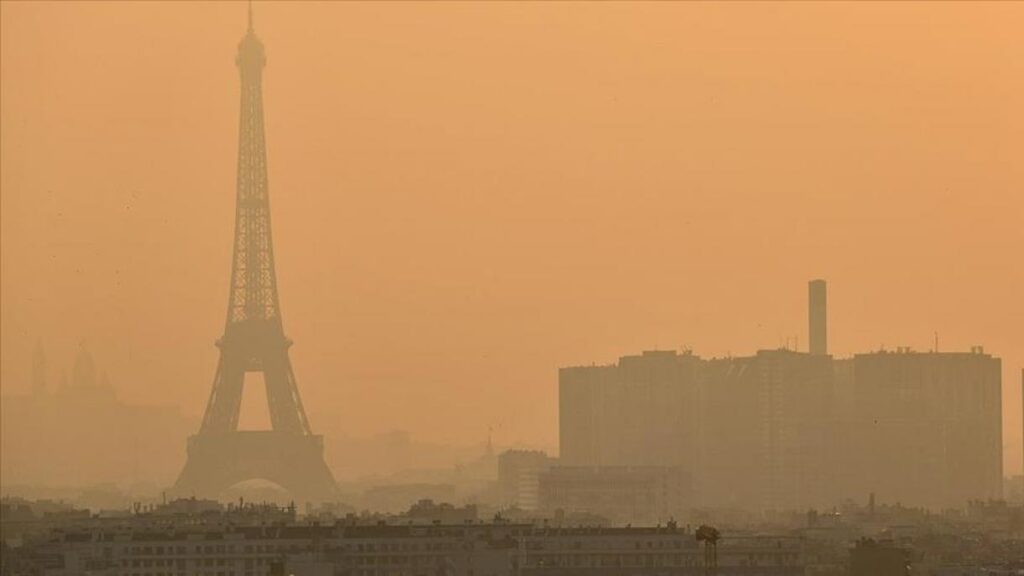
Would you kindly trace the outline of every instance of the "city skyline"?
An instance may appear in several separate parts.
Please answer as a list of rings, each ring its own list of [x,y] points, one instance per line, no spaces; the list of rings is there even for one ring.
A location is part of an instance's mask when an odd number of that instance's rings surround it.
[[[1010,105],[1024,90],[1012,51],[1021,45],[994,15],[1021,9],[984,7],[966,19],[952,7],[929,10],[929,24],[954,35],[945,39],[911,27],[919,44],[894,45],[896,30],[883,29],[877,46],[855,34],[877,9],[904,23],[922,14],[912,7],[838,8],[753,6],[736,28],[778,42],[753,55],[714,37],[714,23],[735,16],[727,6],[441,8],[332,5],[302,8],[259,2],[256,24],[268,45],[268,142],[283,303],[304,399],[366,435],[393,428],[391,417],[430,442],[477,441],[492,427],[504,444],[557,445],[557,369],[651,349],[691,348],[704,356],[741,355],[786,344],[806,351],[805,282],[819,276],[829,281],[828,350],[840,357],[885,346],[964,351],[977,344],[1003,359],[1004,473],[1020,473],[1020,368],[1024,358],[1024,270],[1012,261],[1014,246],[1024,246],[1024,174],[1011,155],[1024,129],[1024,115]],[[223,311],[230,243],[237,94],[230,58],[245,16],[242,5],[74,6],[3,4],[3,255],[2,392],[29,392],[32,349],[41,338],[52,357],[69,357],[84,336],[128,399],[171,402],[190,414],[201,413],[217,351],[210,345]],[[929,47],[939,53],[975,40],[964,60],[920,60]],[[900,64],[917,63],[915,75],[902,76],[879,59],[878,47],[889,47]],[[881,68],[898,90],[873,99],[869,80]],[[829,76],[808,44],[837,58],[846,76]],[[442,13],[465,24],[453,38],[441,39]],[[353,49],[361,44],[381,60],[375,69]],[[823,126],[841,132],[822,151]],[[797,130],[770,152],[771,135]],[[517,44],[517,32],[538,40],[538,48]],[[665,16],[692,34],[681,41]],[[711,76],[709,60],[733,75]],[[978,59],[993,62],[993,69],[972,70]],[[559,64],[579,66],[561,80]],[[963,145],[985,136],[983,150]],[[793,75],[795,90],[774,75]],[[553,62],[536,61],[546,46]],[[906,110],[918,98],[932,106]],[[845,93],[844,108],[827,105]],[[764,118],[771,111],[792,123]]]

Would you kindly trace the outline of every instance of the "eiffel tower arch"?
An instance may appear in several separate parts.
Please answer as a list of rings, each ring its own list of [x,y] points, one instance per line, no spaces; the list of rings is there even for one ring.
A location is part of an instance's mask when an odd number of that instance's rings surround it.
[[[263,44],[254,33],[250,6],[248,31],[239,45],[236,61],[241,83],[235,229],[229,297],[224,335],[217,343],[220,355],[200,431],[189,438],[187,462],[172,490],[175,495],[215,497],[234,484],[251,479],[266,479],[281,485],[299,501],[329,501],[334,495],[335,481],[323,458],[323,437],[313,434],[300,397],[288,352],[291,342],[284,334],[277,287],[271,230],[261,84],[265,57]],[[238,422],[246,373],[263,373],[272,429],[264,431],[238,431]]]

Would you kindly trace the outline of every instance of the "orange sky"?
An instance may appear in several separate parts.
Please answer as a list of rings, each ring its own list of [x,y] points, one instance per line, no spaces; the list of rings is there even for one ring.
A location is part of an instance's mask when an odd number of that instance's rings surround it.
[[[937,330],[943,351],[979,344],[1003,359],[1008,473],[1020,469],[1020,372],[1024,362],[1024,115],[1024,4],[884,3],[551,3],[256,3],[256,28],[269,53],[264,85],[275,240],[283,311],[300,389],[314,420],[337,417],[354,436],[398,428],[435,442],[478,442],[493,425],[496,442],[557,446],[557,367],[612,360],[644,349],[690,347],[702,355],[744,354],[798,336],[806,346],[805,281],[816,276],[830,280],[830,350],[839,355],[903,344],[928,350]],[[0,382],[5,393],[27,390],[32,346],[41,338],[56,369],[69,364],[83,338],[126,400],[174,403],[199,415],[209,394],[226,304],[233,218],[238,91],[233,55],[246,26],[244,3],[2,3],[0,35],[0,257]]]

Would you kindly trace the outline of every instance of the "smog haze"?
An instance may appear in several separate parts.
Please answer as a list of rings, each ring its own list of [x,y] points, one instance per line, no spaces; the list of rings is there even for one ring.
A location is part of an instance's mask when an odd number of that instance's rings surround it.
[[[836,356],[901,347],[964,351],[975,345],[1002,359],[1004,473],[1020,474],[1024,303],[1024,4],[812,3],[256,3],[253,23],[266,48],[263,95],[278,288],[292,364],[313,429],[327,437],[367,438],[401,431],[432,445],[482,447],[490,433],[496,445],[558,450],[558,368],[605,362],[642,350],[691,350],[707,357],[745,355],[760,349],[807,348],[806,282],[828,279],[828,351]],[[244,3],[0,3],[0,256],[0,385],[5,396],[31,392],[33,350],[45,348],[47,387],[56,389],[85,346],[124,403],[177,407],[184,434],[194,433],[209,398],[225,316],[231,267],[239,122],[239,80],[234,58],[246,19]],[[152,482],[171,482],[185,460],[184,435],[163,444]],[[4,482],[74,482],[9,468],[4,466]],[[329,460],[338,479],[362,472],[341,455]]]

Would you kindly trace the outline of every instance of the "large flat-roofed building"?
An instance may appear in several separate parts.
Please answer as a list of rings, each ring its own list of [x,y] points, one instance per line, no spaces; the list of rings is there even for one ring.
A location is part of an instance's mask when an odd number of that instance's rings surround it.
[[[697,411],[698,407],[697,384],[703,361],[694,356],[667,351],[645,351],[642,355],[622,357],[615,365],[562,368],[559,375],[559,398],[560,463],[567,466],[623,466],[666,465],[671,466],[694,463],[698,444]]]
[[[569,466],[657,466],[677,468],[692,480],[692,505],[783,509],[822,505],[827,502],[826,424],[832,376],[830,358],[782,350],[762,351],[751,357],[705,360],[688,353],[655,350],[621,358],[617,365],[594,367],[566,368],[560,372],[560,463]]]
[[[540,507],[545,513],[564,514],[592,513],[608,519],[615,524],[633,523],[654,525],[667,523],[683,516],[689,501],[690,482],[689,475],[674,467],[652,466],[619,466],[599,467],[577,466],[555,466],[541,474],[539,483]]]
[[[975,349],[967,353],[917,353],[902,349],[837,360],[826,354],[809,354],[786,350],[764,350],[747,357],[704,359],[692,354],[658,351],[623,357],[614,365],[565,368],[560,371],[560,462],[568,466],[670,466],[687,472],[692,479],[691,508],[733,508],[764,511],[834,507],[846,498],[863,499],[872,491],[883,501],[939,509],[964,507],[969,500],[1000,497],[1002,480],[1000,360]]]
[[[845,452],[852,461],[847,469],[854,484],[886,501],[925,506],[933,509],[965,507],[967,500],[999,498],[1002,493],[1001,361],[976,348],[968,353],[913,352],[908,349],[855,355],[852,360],[852,413],[854,435]]]
[[[830,358],[784,350],[765,350],[749,357],[707,360],[699,388],[701,401],[698,419],[701,434],[697,479],[699,503],[705,506],[730,507],[757,510],[786,510],[825,506],[831,503],[828,458],[828,422],[832,374]]]

